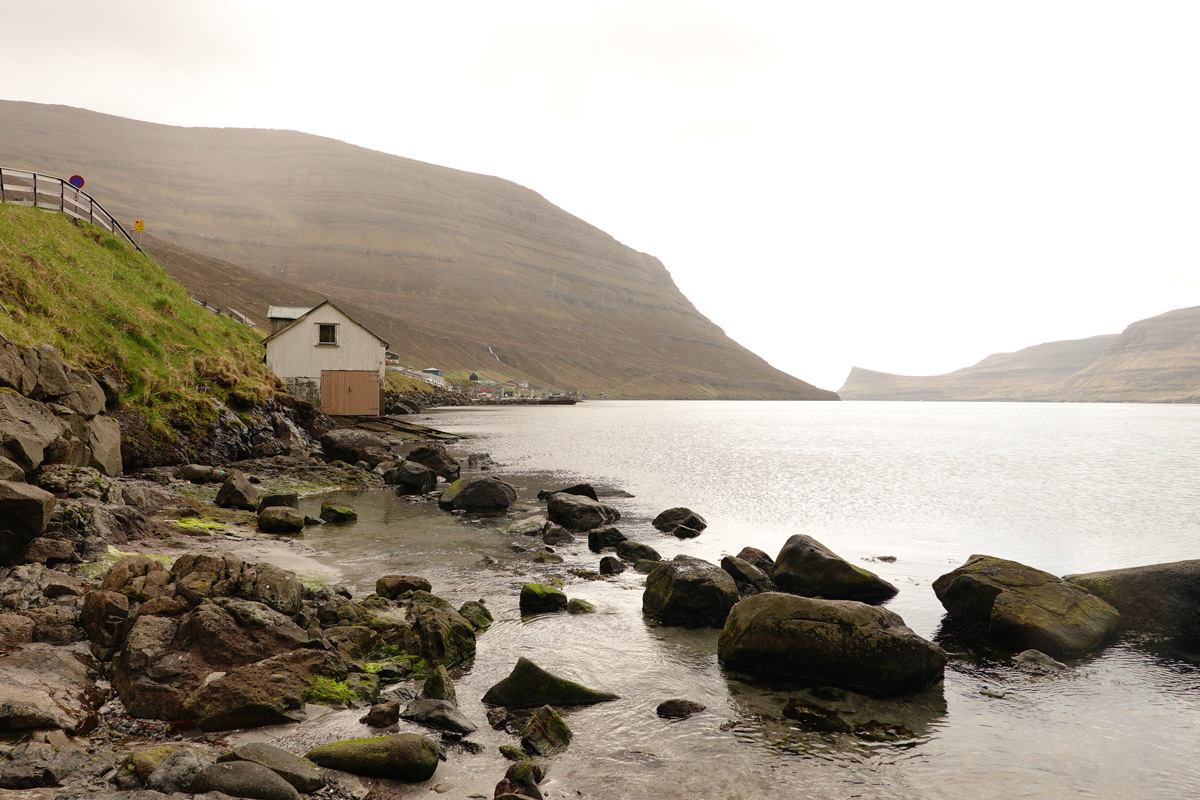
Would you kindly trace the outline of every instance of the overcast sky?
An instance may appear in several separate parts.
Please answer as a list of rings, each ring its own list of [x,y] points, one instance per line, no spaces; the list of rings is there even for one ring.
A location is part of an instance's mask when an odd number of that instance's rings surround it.
[[[852,365],[908,374],[934,374],[1045,341],[1119,332],[1132,321],[1200,302],[1200,46],[1200,2],[896,2],[707,2],[703,0],[576,0],[459,2],[236,0],[0,0],[9,56],[0,77],[0,98],[62,104],[172,125],[294,129],[424,161],[499,176],[526,186],[631,246],[659,257],[699,310],[773,365],[825,388],[838,389]]]

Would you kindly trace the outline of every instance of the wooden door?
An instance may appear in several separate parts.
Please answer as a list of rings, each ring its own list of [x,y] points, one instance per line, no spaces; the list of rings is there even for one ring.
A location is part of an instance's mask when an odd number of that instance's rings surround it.
[[[373,371],[323,370],[321,374],[321,395],[322,409],[327,415],[341,415],[380,416],[381,387],[378,373]]]

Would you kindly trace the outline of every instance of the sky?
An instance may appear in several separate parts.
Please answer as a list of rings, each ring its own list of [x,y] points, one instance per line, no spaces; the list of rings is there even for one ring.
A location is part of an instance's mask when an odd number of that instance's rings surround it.
[[[406,157],[513,180],[662,263],[695,306],[739,342],[781,369],[824,388],[838,389],[852,366],[905,374],[938,374],[1042,342],[1119,332],[1132,321],[1200,303],[1200,47],[1200,3],[1190,2],[983,2],[636,0],[372,1],[220,0],[187,3],[158,0],[0,0],[0,21],[30,47],[30,66],[0,71],[0,98],[66,105],[168,125],[299,130]]]

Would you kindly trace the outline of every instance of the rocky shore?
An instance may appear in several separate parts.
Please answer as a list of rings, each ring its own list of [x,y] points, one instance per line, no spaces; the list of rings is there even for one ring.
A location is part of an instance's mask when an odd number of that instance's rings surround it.
[[[523,657],[502,666],[508,675],[482,693],[487,725],[511,739],[499,749],[512,766],[488,777],[488,795],[455,788],[455,767],[477,754],[480,724],[462,712],[454,683],[476,664],[477,638],[492,626],[492,609],[476,601],[451,604],[424,575],[379,574],[369,592],[302,580],[288,564],[304,560],[289,536],[308,527],[355,525],[353,504],[327,501],[311,517],[300,512],[301,498],[339,487],[385,489],[468,524],[480,519],[546,569],[587,547],[596,569],[571,572],[579,580],[608,580],[630,570],[644,574],[640,610],[652,625],[719,629],[715,654],[730,676],[813,687],[771,711],[794,731],[869,741],[904,741],[914,736],[895,711],[941,685],[946,665],[987,655],[1032,670],[1065,670],[1124,635],[1187,646],[1200,638],[1200,561],[1061,577],[1001,558],[977,555],[933,584],[948,615],[933,642],[920,637],[883,604],[898,588],[805,535],[791,536],[774,556],[748,547],[713,564],[684,554],[665,561],[653,545],[703,537],[707,520],[689,507],[666,509],[652,521],[660,541],[627,539],[619,511],[590,485],[549,486],[533,500],[494,475],[490,458],[449,452],[442,443],[305,423],[303,409],[264,408],[206,440],[240,458],[127,470],[104,439],[105,391],[96,378],[55,369],[53,355],[1,349],[0,380],[0,532],[0,787],[33,798],[196,796],[378,798],[403,796],[411,784],[452,796],[524,798],[573,795],[569,780],[545,783],[557,757],[572,746],[571,709],[621,700],[607,686],[585,686]],[[524,581],[509,600],[524,615],[592,613],[596,608],[550,578]],[[299,748],[272,744],[330,708],[354,708],[375,736],[325,737]],[[686,719],[704,706],[685,696],[663,698],[654,711],[662,719]]]

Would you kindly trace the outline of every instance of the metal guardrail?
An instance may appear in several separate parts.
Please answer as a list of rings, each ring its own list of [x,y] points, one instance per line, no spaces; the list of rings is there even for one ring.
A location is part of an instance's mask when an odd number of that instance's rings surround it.
[[[112,233],[121,235],[140,252],[140,246],[112,215],[87,193],[60,178],[23,170],[0,167],[0,202],[29,206],[60,212],[95,225]]]

